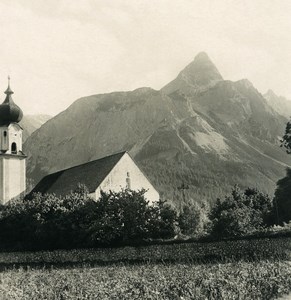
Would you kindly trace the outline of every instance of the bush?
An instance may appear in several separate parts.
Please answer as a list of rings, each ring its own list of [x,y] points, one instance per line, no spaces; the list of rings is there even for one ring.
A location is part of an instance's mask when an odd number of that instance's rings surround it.
[[[38,194],[34,194],[32,199],[23,199],[16,202],[9,203],[2,208],[0,218],[0,244],[2,248],[7,247],[13,249],[53,249],[59,247],[63,248],[77,246],[80,227],[80,221],[79,210],[81,213],[81,208],[94,201],[88,197],[88,192],[84,187],[78,186],[77,190],[64,197],[57,197],[53,194],[48,194],[44,195]]]
[[[231,237],[247,235],[259,230],[270,225],[272,214],[272,200],[266,195],[261,193],[255,189],[247,189],[243,192],[236,186],[229,197],[228,195],[223,201],[218,199],[210,214],[210,219],[212,222],[212,234],[217,237]]]
[[[290,221],[291,219],[291,169],[287,167],[286,172],[286,176],[278,181],[277,183],[277,187],[275,192],[274,201],[274,209],[275,221],[278,225],[282,225],[285,221],[285,223]]]
[[[34,194],[32,198],[9,203],[4,206],[0,207],[0,248],[5,249],[19,250],[28,249],[34,250],[43,249],[89,247],[108,245],[121,245],[135,243],[151,238],[174,238],[176,227],[176,213],[169,205],[161,201],[151,206],[144,196],[145,190],[138,191],[126,190],[119,192],[102,193],[101,198],[97,202],[90,199],[86,187],[79,185],[75,191],[64,197],[58,197],[52,194]]]
[[[192,202],[194,203],[184,205],[178,219],[179,226],[182,234],[195,237],[195,236],[198,237],[206,234],[209,224],[209,217],[208,219],[209,209],[207,203],[198,204],[197,202]]]

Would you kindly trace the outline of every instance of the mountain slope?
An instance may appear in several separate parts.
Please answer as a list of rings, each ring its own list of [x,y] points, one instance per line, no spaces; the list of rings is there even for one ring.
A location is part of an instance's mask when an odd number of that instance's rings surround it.
[[[200,201],[205,198],[211,201],[229,191],[234,184],[239,183],[242,187],[253,186],[272,194],[276,181],[285,174],[285,165],[291,165],[291,159],[279,147],[278,138],[283,132],[286,120],[271,108],[266,100],[247,79],[234,82],[224,80],[206,54],[202,53],[171,82],[159,91],[148,88],[141,88],[134,91],[95,95],[79,99],[66,110],[50,120],[30,136],[24,146],[25,150],[28,155],[27,171],[29,179],[36,183],[46,174],[123,150],[129,151],[163,196],[178,204],[182,198],[182,193],[178,188],[183,182],[190,185],[185,197]]]
[[[42,125],[52,117],[48,115],[25,115],[21,121],[20,124],[23,128],[24,129],[23,134],[23,142],[25,142],[28,137],[36,130],[42,126],[40,125]]]

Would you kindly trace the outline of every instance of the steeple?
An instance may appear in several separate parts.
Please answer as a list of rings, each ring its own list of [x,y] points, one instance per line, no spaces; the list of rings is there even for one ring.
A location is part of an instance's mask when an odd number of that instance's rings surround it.
[[[11,123],[16,123],[20,122],[23,116],[23,112],[22,111],[14,102],[12,98],[12,94],[14,93],[11,88],[10,85],[10,76],[8,76],[8,86],[5,92],[6,96],[5,100],[4,101],[0,106],[0,126],[3,125],[7,125]]]
[[[23,115],[22,111],[14,102],[12,98],[13,91],[10,86],[10,77],[8,77],[8,86],[5,92],[6,96],[5,100],[0,106],[0,180],[0,204],[4,204],[13,199],[21,197],[24,195],[26,188],[26,161],[25,163],[26,156],[22,150],[22,127],[17,123],[21,121]]]

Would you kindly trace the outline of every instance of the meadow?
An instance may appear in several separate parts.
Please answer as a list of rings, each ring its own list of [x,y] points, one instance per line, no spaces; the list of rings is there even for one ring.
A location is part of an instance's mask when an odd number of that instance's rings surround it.
[[[277,238],[269,239],[259,239],[198,243],[183,243],[129,247],[94,249],[82,249],[32,252],[0,252],[0,299],[30,300],[37,299],[204,299],[274,299],[291,292],[291,267],[290,258],[291,242],[290,238]]]
[[[247,239],[223,241],[209,242],[184,242],[156,244],[136,247],[132,246],[123,247],[107,248],[76,249],[68,250],[40,251],[32,252],[0,252],[0,268],[6,268],[13,265],[18,266],[37,266],[44,267],[53,265],[62,266],[69,266],[86,263],[91,266],[122,262],[134,263],[153,262],[193,262],[197,263],[220,262],[235,262],[241,260],[249,261],[264,260],[291,260],[291,237],[277,237],[275,238],[267,238]]]
[[[289,292],[291,288],[291,265],[287,262],[280,262],[263,261],[259,262],[248,262],[205,264],[194,264],[190,263],[180,264],[160,263],[138,264],[132,265],[116,264],[109,266],[89,267],[85,265],[81,267],[64,269],[13,269],[0,273],[0,299],[30,300],[39,299],[190,299],[207,299],[211,300],[228,299],[274,299]]]

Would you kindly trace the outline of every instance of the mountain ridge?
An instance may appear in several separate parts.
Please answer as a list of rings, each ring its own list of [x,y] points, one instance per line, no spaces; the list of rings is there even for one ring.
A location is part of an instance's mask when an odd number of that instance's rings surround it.
[[[289,100],[286,98],[282,96],[278,96],[275,92],[270,89],[263,95],[267,101],[268,103],[274,110],[288,119],[290,119],[291,117],[291,100]]]
[[[158,189],[163,197],[171,200],[177,205],[183,200],[178,188],[183,183],[187,183],[190,189],[185,192],[187,198],[192,201],[200,201],[204,199],[212,201],[228,192],[236,182],[243,187],[253,186],[272,194],[276,181],[285,174],[283,164],[291,165],[290,157],[282,155],[282,151],[279,147],[278,138],[283,132],[286,119],[278,114],[252,84],[247,79],[236,81],[224,80],[209,57],[200,53],[189,68],[184,68],[175,79],[160,90],[148,88],[140,88],[133,91],[93,95],[76,100],[69,108],[53,118],[32,134],[24,145],[25,150],[28,155],[27,172],[29,180],[35,184],[45,175],[73,165],[84,163],[119,151],[128,151],[137,161],[143,170]],[[186,69],[187,76],[195,81],[188,82],[178,77]]]

